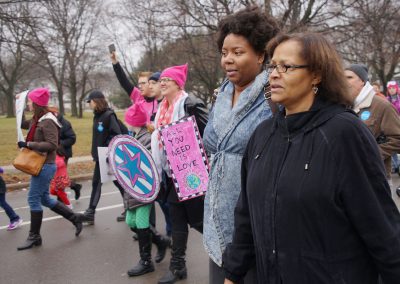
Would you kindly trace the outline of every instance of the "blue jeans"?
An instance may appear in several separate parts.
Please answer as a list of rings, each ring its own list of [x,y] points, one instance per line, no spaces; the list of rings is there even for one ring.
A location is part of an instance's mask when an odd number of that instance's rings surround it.
[[[6,202],[6,195],[5,193],[1,193],[0,196],[0,207],[2,207],[5,211],[5,212],[9,218],[10,219],[10,223],[17,221],[20,217],[16,214],[12,207]]]
[[[394,153],[391,158],[392,162],[392,171],[394,172],[396,168],[397,170],[399,167],[399,163],[397,153]]]
[[[43,211],[41,204],[42,205],[49,208],[53,208],[58,202],[54,199],[50,198],[49,189],[50,183],[56,171],[56,164],[44,164],[43,168],[38,176],[32,176],[30,182],[30,186],[28,196],[28,202],[31,211],[39,212],[37,211]]]

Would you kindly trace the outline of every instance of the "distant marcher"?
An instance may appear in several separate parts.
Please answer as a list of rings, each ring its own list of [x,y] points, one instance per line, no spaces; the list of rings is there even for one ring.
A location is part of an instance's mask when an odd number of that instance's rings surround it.
[[[149,77],[153,74],[150,72],[143,72],[139,73],[138,78],[138,88],[133,85],[128,79],[123,69],[118,61],[116,55],[115,51],[111,53],[111,59],[113,66],[114,71],[121,86],[126,92],[131,99],[133,103],[141,103],[146,112],[148,116],[149,121],[153,121],[158,108],[158,102],[156,97],[152,97],[149,88]]]
[[[68,207],[72,209],[73,209],[73,207],[69,199],[65,190],[69,185],[70,187],[70,179],[68,174],[64,156],[61,156],[62,153],[57,153],[55,162],[56,166],[56,171],[54,176],[50,184],[50,193],[53,195],[57,196],[57,199],[62,202]]]
[[[50,183],[56,171],[55,159],[59,140],[59,132],[61,126],[56,116],[56,110],[49,107],[48,104],[50,96],[49,90],[45,88],[40,88],[32,90],[28,94],[28,110],[33,112],[33,116],[31,120],[25,120],[24,114],[22,122],[21,128],[29,130],[26,138],[26,142],[18,141],[18,148],[28,148],[39,152],[46,153],[46,160],[38,176],[32,176],[30,180],[30,185],[28,195],[28,200],[31,216],[31,222],[29,235],[26,241],[22,246],[18,247],[18,250],[30,249],[34,246],[40,246],[42,242],[40,231],[43,215],[42,205],[46,206],[56,213],[62,216],[68,220],[75,226],[76,230],[75,235],[78,236],[82,229],[82,214],[77,214],[60,202],[49,197],[49,189]]]
[[[11,206],[7,203],[6,198],[6,194],[7,190],[5,182],[2,176],[3,176],[4,170],[0,166],[0,207],[2,207],[7,215],[10,221],[10,222],[7,228],[8,231],[16,229],[21,226],[21,225],[23,221],[15,212]]]
[[[373,82],[372,86],[375,92],[375,94],[385,99],[386,99],[386,97],[381,91],[381,86],[379,82],[378,81],[374,81],[376,82]]]
[[[283,284],[351,283],[356,284],[377,284],[379,274],[385,284],[398,284],[400,277],[400,214],[391,197],[384,167],[375,139],[368,128],[348,107],[352,103],[340,58],[333,45],[320,34],[301,33],[303,34],[279,35],[270,41],[267,47],[271,60],[268,66],[272,101],[285,107],[270,120],[266,120],[259,125],[250,139],[243,157],[241,183],[242,189],[235,211],[235,226],[232,243],[227,246],[223,258],[226,279],[225,284],[238,283],[255,263],[257,267],[258,283]]]
[[[70,122],[62,115],[58,113],[57,118],[62,126],[60,132],[60,142],[57,151],[64,156],[66,166],[68,166],[68,160],[73,156],[72,147],[76,141],[76,135],[74,131]],[[80,197],[82,185],[72,180],[70,182],[70,187],[75,193],[75,200],[78,200]]]
[[[187,64],[183,65],[173,66],[165,69],[160,76],[160,82],[161,92],[164,98],[157,112],[155,119],[156,130],[152,133],[151,142],[152,155],[156,164],[160,175],[165,177],[165,185],[164,192],[159,192],[168,200],[170,208],[170,215],[172,227],[172,249],[169,270],[158,282],[159,284],[174,283],[179,280],[187,278],[187,272],[185,259],[189,232],[188,225],[202,234],[203,228],[203,212],[204,204],[203,197],[199,197],[179,202],[171,175],[161,143],[158,128],[188,116],[194,115],[201,135],[202,135],[208,119],[208,111],[203,102],[196,98],[188,95],[184,90],[187,77]]]
[[[351,95],[354,101],[353,106],[353,110],[357,113],[360,118],[368,127],[379,145],[381,156],[386,168],[388,181],[392,188],[393,188],[391,177],[391,156],[400,151],[400,119],[398,113],[388,100],[376,96],[374,91],[368,80],[368,70],[365,65],[357,64],[353,64],[346,68],[345,73],[346,77],[351,89]]]
[[[92,180],[92,188],[91,195],[88,207],[84,213],[84,222],[90,225],[93,225],[95,221],[95,217],[96,209],[100,199],[102,186],[100,172],[100,168],[98,156],[98,147],[107,147],[114,136],[122,134],[115,112],[110,108],[103,93],[97,89],[91,92],[86,100],[92,110],[94,115],[93,120],[91,154],[95,164]],[[117,181],[113,181],[114,185],[118,188],[122,197],[124,196],[124,191]]]
[[[218,284],[223,283],[225,277],[222,265],[222,255],[227,244],[231,242],[234,225],[234,209],[240,193],[240,166],[245,148],[252,133],[259,124],[266,119],[272,117],[272,112],[265,98],[265,89],[268,85],[268,75],[263,66],[266,59],[265,48],[267,42],[278,33],[278,26],[274,19],[258,9],[248,8],[224,18],[218,25],[219,35],[217,41],[221,56],[221,65],[226,74],[228,80],[224,82],[217,92],[217,98],[204,133],[204,143],[206,151],[211,155],[211,163],[210,180],[205,198],[204,227],[203,241],[209,256],[209,283]],[[244,283],[254,283],[256,278],[255,269],[252,269],[245,278]]]
[[[395,81],[389,81],[387,84],[387,97],[388,99],[393,105],[396,109],[399,115],[400,113],[400,100],[399,87],[397,82]]]

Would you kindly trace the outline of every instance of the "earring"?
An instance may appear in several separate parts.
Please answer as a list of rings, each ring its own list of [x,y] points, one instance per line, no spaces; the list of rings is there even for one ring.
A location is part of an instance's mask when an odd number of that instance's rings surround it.
[[[317,95],[318,89],[319,88],[315,85],[313,85],[312,89],[315,95],[316,93]]]

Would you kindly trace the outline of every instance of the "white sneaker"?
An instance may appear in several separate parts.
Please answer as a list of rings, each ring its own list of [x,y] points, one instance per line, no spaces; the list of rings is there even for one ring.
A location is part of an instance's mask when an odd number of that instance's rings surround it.
[[[23,221],[22,217],[21,219],[20,217],[18,220],[13,222],[8,225],[7,230],[10,231],[16,229],[22,225]]]

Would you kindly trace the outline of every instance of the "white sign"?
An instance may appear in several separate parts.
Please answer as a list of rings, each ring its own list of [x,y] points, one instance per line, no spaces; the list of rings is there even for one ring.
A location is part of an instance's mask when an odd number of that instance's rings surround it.
[[[21,127],[23,113],[25,108],[26,97],[29,91],[25,91],[16,95],[16,113],[17,133],[17,141],[25,141],[24,135],[23,135]]]
[[[116,178],[112,170],[112,169],[107,162],[108,152],[108,147],[97,147],[98,151],[98,158],[100,170],[101,183],[105,183],[111,181],[116,180]]]

